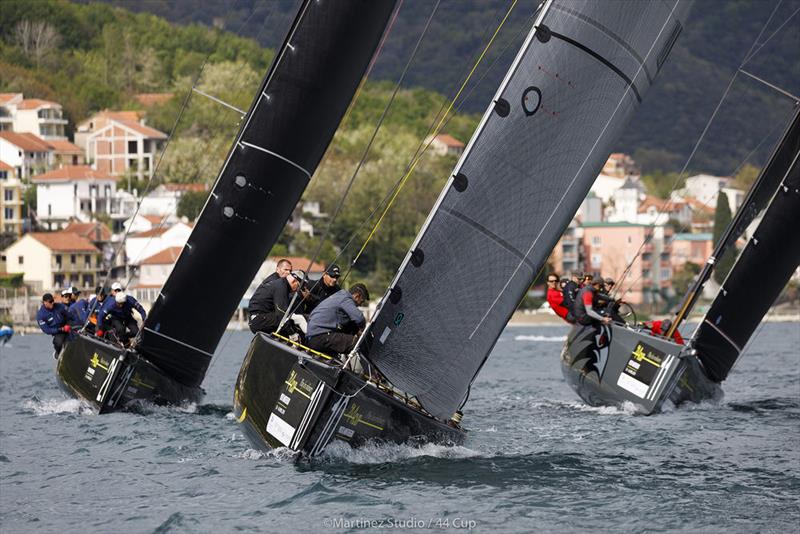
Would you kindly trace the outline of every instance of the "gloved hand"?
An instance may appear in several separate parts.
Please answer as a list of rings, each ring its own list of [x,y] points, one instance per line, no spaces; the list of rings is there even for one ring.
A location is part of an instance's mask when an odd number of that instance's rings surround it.
[[[61,327],[61,331],[62,331],[65,333],[70,333],[71,329],[70,325],[66,324],[65,325]]]
[[[96,332],[96,336],[102,338],[104,334],[104,331],[102,330],[97,330]]]

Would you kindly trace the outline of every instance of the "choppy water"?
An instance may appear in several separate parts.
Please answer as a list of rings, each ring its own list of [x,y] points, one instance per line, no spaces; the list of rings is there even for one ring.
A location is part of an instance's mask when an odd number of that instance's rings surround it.
[[[49,338],[39,335],[13,338],[11,347],[0,348],[0,528],[4,532],[356,532],[376,528],[421,531],[451,528],[511,532],[611,531],[796,532],[800,521],[800,324],[767,324],[726,384],[724,401],[674,409],[648,418],[626,410],[586,408],[563,382],[557,360],[566,329],[561,327],[507,328],[474,388],[464,421],[471,431],[464,447],[370,447],[355,451],[338,446],[313,463],[296,463],[282,450],[267,455],[253,451],[231,418],[231,398],[235,376],[250,335],[229,333],[206,381],[207,397],[203,405],[180,408],[144,408],[139,412],[94,416],[76,400],[66,400],[55,383]]]

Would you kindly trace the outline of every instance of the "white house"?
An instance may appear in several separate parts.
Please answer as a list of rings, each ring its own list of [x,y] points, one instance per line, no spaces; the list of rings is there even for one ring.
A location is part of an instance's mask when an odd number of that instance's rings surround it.
[[[24,180],[48,170],[52,167],[54,160],[54,154],[52,148],[47,142],[32,134],[7,131],[1,131],[0,136],[0,160],[15,169],[17,177]]]
[[[130,287],[130,291],[136,299],[143,303],[146,307],[150,307],[155,301],[158,296],[160,290],[163,286],[172,270],[182,250],[182,247],[176,246],[166,248],[153,255],[146,258],[139,262],[139,274],[137,283]]]
[[[16,170],[12,167],[0,161],[0,199],[2,202],[2,208],[0,211],[0,232],[6,236],[14,236],[18,237],[22,235],[22,225],[23,187],[21,182],[16,176]]]
[[[6,270],[10,273],[23,273],[23,280],[39,291],[44,291],[72,286],[87,289],[94,288],[101,265],[101,252],[87,239],[72,232],[33,232],[25,235],[6,249],[3,254],[6,258]]]
[[[23,93],[2,93],[0,97],[0,108],[2,117],[0,130],[11,131],[19,133],[30,133],[47,140],[66,140],[65,129],[68,121],[63,118],[62,106],[58,103],[40,99],[24,99]]]
[[[193,228],[187,224],[180,222],[171,226],[157,226],[148,231],[130,234],[125,242],[125,251],[128,262],[135,265],[140,263],[144,259],[149,257],[165,249],[172,247],[183,247],[187,242]]]
[[[591,191],[605,203],[609,203],[615,191],[621,187],[622,187],[626,180],[623,178],[607,175],[601,173],[596,179],[591,188]]]
[[[77,219],[81,221],[91,221],[99,213],[120,216],[119,208],[114,201],[116,190],[116,178],[105,172],[99,171],[87,166],[73,166],[69,165],[37,176],[30,181],[37,186],[37,212],[40,221],[47,224],[51,229],[61,226],[71,219]]]
[[[191,191],[196,192],[208,190],[204,184],[192,183],[171,183],[159,185],[155,188],[142,200],[139,212],[144,215],[153,215],[161,217],[168,216],[174,216],[177,212],[177,207],[181,197],[187,192]]]
[[[439,156],[450,155],[460,156],[463,152],[465,147],[464,143],[453,137],[448,134],[439,134],[434,137],[430,136],[424,142],[429,145],[431,153]]]
[[[162,226],[168,227],[178,222],[177,216],[171,215],[144,215],[140,209],[136,215],[124,221],[123,228],[131,234],[146,232]]]

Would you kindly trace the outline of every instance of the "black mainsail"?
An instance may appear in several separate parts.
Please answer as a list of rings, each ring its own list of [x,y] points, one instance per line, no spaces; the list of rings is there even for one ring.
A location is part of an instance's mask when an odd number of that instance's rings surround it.
[[[717,248],[729,246],[759,214],[764,215],[724,282],[706,315],[693,336],[693,344],[709,378],[717,383],[723,381],[733,367],[751,336],[800,263],[800,232],[796,231],[800,209],[800,104],[796,104],[795,115],[788,129],[732,223],[729,234],[724,236]]]
[[[188,386],[198,386],[202,381],[216,347],[244,292],[279,235],[320,161],[374,53],[395,5],[395,0],[351,0],[323,1],[307,0],[302,3],[291,27],[244,120],[239,133],[191,235],[144,325],[137,348],[140,353],[177,381]]]
[[[652,2],[548,0],[542,7],[529,34],[479,126],[382,301],[366,332],[364,350],[367,356],[394,385],[413,396],[434,416],[447,420],[463,402],[469,388],[520,300],[541,268],[597,176],[615,140],[659,72],[681,30],[688,3],[681,0]]]

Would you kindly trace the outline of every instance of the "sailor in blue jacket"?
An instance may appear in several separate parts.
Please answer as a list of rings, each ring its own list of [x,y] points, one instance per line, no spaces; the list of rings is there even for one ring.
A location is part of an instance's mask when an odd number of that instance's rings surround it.
[[[46,292],[42,298],[42,305],[38,311],[36,317],[37,322],[41,330],[46,334],[53,336],[53,345],[55,350],[54,357],[57,358],[62,348],[70,333],[71,329],[68,323],[68,310],[67,306],[61,303],[56,303],[52,294]]]
[[[73,286],[63,291],[62,292],[62,297],[64,297],[68,303],[68,321],[71,326],[76,329],[82,327],[88,318],[89,310],[89,303],[84,299],[79,299],[80,290]]]
[[[306,345],[315,350],[330,354],[347,354],[353,349],[358,338],[357,333],[364,327],[366,322],[364,316],[358,307],[364,305],[369,299],[369,294],[366,287],[359,283],[353,285],[349,291],[341,290],[322,301],[313,311],[309,318],[306,339]]]
[[[132,313],[135,308],[141,316],[143,322],[146,318],[146,313],[143,307],[134,297],[127,295],[120,289],[113,297],[105,298],[101,311],[97,316],[97,329],[96,336],[102,337],[106,329],[110,326],[116,333],[117,339],[125,345],[130,338],[135,338],[139,331],[138,324]]]

